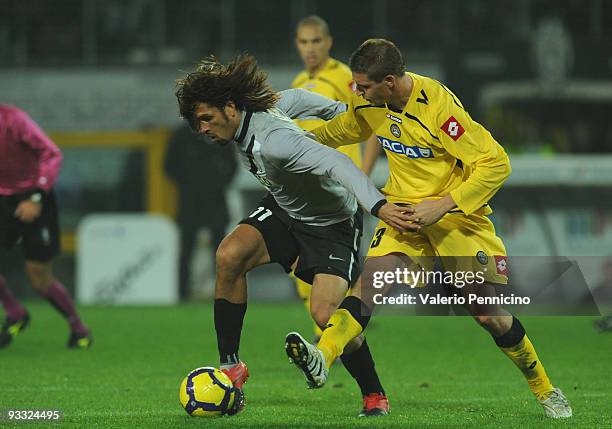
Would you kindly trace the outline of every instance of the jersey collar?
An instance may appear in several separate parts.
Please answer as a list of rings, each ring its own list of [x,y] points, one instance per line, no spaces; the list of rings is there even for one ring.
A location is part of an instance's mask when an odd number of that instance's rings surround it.
[[[413,104],[415,99],[419,93],[421,88],[420,81],[416,79],[414,74],[409,72],[405,73],[411,78],[412,82],[412,90],[408,100],[401,110],[396,109],[388,105],[387,104],[387,108],[392,111],[399,114],[403,113],[407,110],[409,106]]]
[[[241,120],[240,124],[236,132],[234,139],[237,143],[242,143],[247,133],[250,123],[251,118],[253,113],[249,111],[244,111]]]
[[[311,74],[306,70],[304,70],[308,76],[309,79],[314,79],[318,77],[318,76],[326,71],[331,69],[335,67],[337,62],[336,60],[331,57],[328,57],[328,58],[323,68],[322,68],[317,72],[313,74]]]

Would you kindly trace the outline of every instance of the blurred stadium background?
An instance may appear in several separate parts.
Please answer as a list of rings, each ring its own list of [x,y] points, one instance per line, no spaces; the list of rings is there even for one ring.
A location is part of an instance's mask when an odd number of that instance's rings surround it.
[[[244,50],[256,55],[277,90],[285,89],[303,66],[294,47],[294,25],[307,14],[315,13],[328,20],[334,40],[332,55],[345,63],[353,50],[367,37],[385,37],[394,41],[404,53],[409,70],[435,77],[452,88],[475,118],[489,128],[511,155],[514,173],[493,201],[495,223],[512,256],[548,255],[590,256],[585,273],[590,285],[612,284],[612,270],[607,258],[612,256],[612,95],[612,2],[603,0],[427,1],[385,0],[302,0],[259,2],[243,0],[202,1],[190,0],[0,0],[0,102],[14,104],[30,113],[63,150],[65,161],[57,188],[63,229],[63,256],[56,261],[56,274],[71,288],[78,290],[79,226],[88,216],[113,213],[162,214],[174,218],[176,211],[176,188],[163,172],[162,163],[170,130],[179,124],[173,81],[202,57],[213,52],[224,61]],[[251,299],[293,299],[296,293],[279,267],[272,267],[252,274]],[[228,229],[254,205],[263,190],[245,172],[239,171],[227,192],[231,215]],[[202,234],[192,274],[193,297],[211,297],[210,250],[206,234]],[[20,268],[18,250],[2,254],[1,267],[19,295],[31,294]],[[111,255],[97,261],[109,274],[126,277],[130,268],[113,265]],[[382,185],[386,177],[385,161],[382,157],[373,177]],[[106,296],[106,301],[121,300],[118,296]],[[124,257],[125,264],[138,262]]]

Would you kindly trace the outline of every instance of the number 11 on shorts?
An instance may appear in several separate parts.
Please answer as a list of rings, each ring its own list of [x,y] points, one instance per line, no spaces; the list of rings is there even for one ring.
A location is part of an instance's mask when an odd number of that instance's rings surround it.
[[[249,218],[257,217],[257,221],[262,221],[272,215],[272,211],[264,207],[260,206],[249,215]]]

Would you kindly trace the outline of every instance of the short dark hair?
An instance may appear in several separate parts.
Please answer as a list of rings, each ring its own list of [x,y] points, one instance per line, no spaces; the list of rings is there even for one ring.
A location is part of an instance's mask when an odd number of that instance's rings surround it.
[[[194,129],[195,123],[194,112],[198,103],[206,103],[221,110],[229,101],[233,102],[238,110],[257,112],[267,110],[275,105],[279,98],[278,94],[273,90],[267,81],[267,74],[259,69],[254,57],[247,54],[237,55],[226,67],[213,56],[206,57],[198,65],[195,71],[189,73],[182,79],[176,81],[177,88],[175,93],[179,105],[180,115],[189,122]]]
[[[366,74],[371,80],[378,82],[382,81],[387,75],[393,75],[397,77],[402,77],[405,72],[405,65],[401,53],[394,43],[385,39],[367,39],[351,56],[349,62],[349,67],[353,72]]]
[[[328,24],[325,20],[317,15],[309,15],[298,22],[296,29],[296,33],[299,28],[303,26],[315,26],[321,29],[325,36],[329,36],[331,35]]]

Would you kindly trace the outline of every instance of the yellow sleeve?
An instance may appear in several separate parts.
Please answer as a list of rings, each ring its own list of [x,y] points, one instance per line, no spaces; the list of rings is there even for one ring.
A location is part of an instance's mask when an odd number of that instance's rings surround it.
[[[321,143],[334,148],[342,146],[361,142],[367,139],[372,133],[371,129],[364,118],[357,112],[355,105],[355,100],[356,96],[352,96],[346,112],[335,117],[331,120],[312,130],[317,140]]]
[[[457,99],[449,92],[443,91],[443,102],[437,112],[436,120],[438,136],[440,143],[449,154],[460,160],[469,172],[469,177],[460,186],[449,192],[459,209],[468,214],[472,213],[487,203],[500,188],[510,174],[511,170],[509,159],[503,148],[482,125],[473,120],[470,116],[462,107]]]

